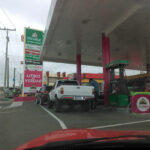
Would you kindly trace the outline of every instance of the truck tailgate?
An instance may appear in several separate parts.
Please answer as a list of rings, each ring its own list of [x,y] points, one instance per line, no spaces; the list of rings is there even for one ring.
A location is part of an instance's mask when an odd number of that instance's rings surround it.
[[[64,87],[64,95],[77,96],[92,96],[92,89],[94,89],[94,87],[90,86],[70,86],[66,85],[68,86],[62,86],[63,89]]]

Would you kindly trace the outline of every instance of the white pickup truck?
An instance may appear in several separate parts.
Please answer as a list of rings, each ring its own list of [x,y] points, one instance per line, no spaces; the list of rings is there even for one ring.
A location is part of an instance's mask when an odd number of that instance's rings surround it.
[[[72,108],[74,107],[74,104],[81,104],[82,106],[85,110],[89,110],[90,100],[94,98],[94,87],[92,86],[80,86],[78,82],[75,80],[57,80],[54,86],[49,94],[50,100],[54,105],[54,108],[56,112],[59,112],[61,110],[61,106],[65,103],[67,103],[71,109]]]

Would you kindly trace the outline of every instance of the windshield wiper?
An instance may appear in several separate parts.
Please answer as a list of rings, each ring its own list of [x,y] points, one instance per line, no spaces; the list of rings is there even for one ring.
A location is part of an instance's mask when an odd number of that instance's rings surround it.
[[[76,140],[62,141],[50,142],[44,145],[37,147],[26,149],[29,150],[37,150],[60,149],[81,149],[85,148],[90,150],[92,145],[92,148],[109,148],[111,145],[111,148],[115,146],[115,148],[118,147],[123,147],[124,149],[124,145],[126,147],[138,147],[142,146],[142,148],[144,143],[144,147],[149,147],[150,149],[150,135],[127,135],[125,136],[110,137],[102,138],[96,138],[84,139]],[[125,138],[136,138],[138,139],[127,139]],[[126,139],[124,140],[122,139],[124,138]],[[111,140],[113,141],[110,141]]]

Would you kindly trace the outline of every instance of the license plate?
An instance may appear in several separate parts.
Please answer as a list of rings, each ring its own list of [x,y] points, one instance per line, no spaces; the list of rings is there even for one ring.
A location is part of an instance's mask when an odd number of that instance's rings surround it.
[[[84,98],[80,96],[76,96],[75,95],[74,100],[84,100]]]

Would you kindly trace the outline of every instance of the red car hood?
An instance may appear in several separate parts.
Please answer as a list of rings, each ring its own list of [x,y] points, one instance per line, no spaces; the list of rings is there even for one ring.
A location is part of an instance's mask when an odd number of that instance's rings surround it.
[[[101,130],[87,129],[67,129],[65,130],[55,131],[44,135],[30,141],[16,148],[15,150],[19,150],[26,149],[30,148],[37,147],[41,146],[49,142],[63,141],[72,140],[86,139],[93,138],[113,137],[121,136],[132,135],[150,135],[150,132],[142,131],[105,131]],[[125,138],[128,139],[132,139],[130,138]]]

